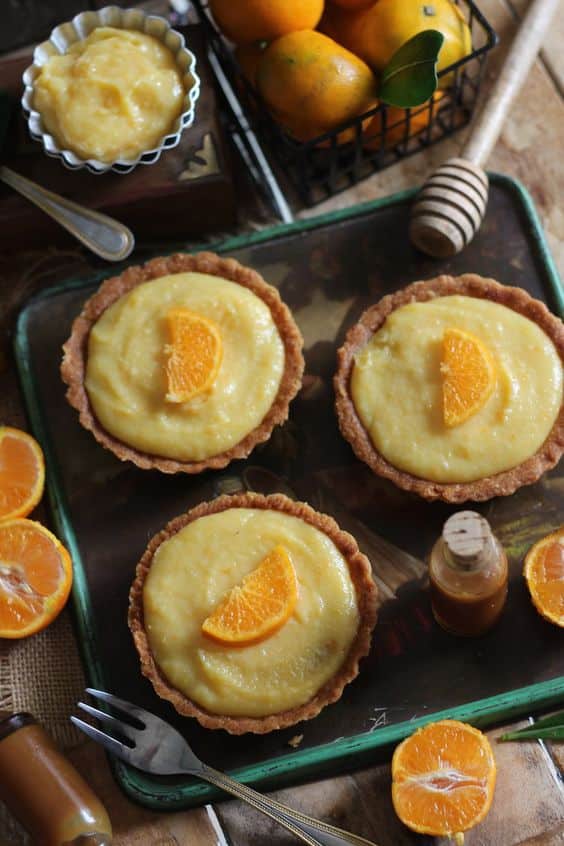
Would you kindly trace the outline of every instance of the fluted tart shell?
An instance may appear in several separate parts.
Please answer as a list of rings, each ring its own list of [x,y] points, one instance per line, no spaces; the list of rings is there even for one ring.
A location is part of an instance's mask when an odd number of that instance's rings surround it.
[[[166,473],[183,472],[193,474],[209,469],[222,469],[234,459],[246,458],[257,444],[268,440],[274,427],[287,419],[290,403],[300,389],[304,366],[302,351],[303,339],[289,309],[281,299],[277,290],[263,279],[259,273],[231,258],[223,258],[211,252],[193,254],[175,254],[168,257],[156,258],[140,266],[129,267],[122,274],[107,279],[85,303],[81,312],[73,323],[70,337],[63,346],[62,378],[68,387],[66,394],[68,402],[79,412],[79,420],[83,427],[91,432],[97,441],[123,461],[129,461],[144,469],[157,469]],[[95,417],[85,386],[89,335],[93,326],[107,308],[139,285],[164,276],[190,271],[223,277],[244,287],[266,302],[284,345],[285,365],[276,397],[264,419],[240,441],[225,451],[201,460],[177,460],[140,451],[110,434]]]
[[[359,660],[369,652],[372,633],[377,619],[377,590],[368,558],[360,551],[354,538],[340,528],[330,516],[318,512],[305,503],[292,500],[282,494],[264,495],[248,492],[243,494],[225,495],[199,505],[169,522],[165,528],[151,539],[137,566],[135,578],[130,590],[128,622],[141,663],[141,671],[151,682],[157,694],[170,702],[180,714],[196,718],[202,726],[212,729],[223,729],[232,734],[254,733],[261,734],[291,726],[298,722],[313,718],[327,705],[336,701],[341,697],[344,687],[356,677],[359,671]],[[329,537],[347,562],[351,579],[356,593],[359,617],[357,632],[346,657],[338,672],[316,692],[313,698],[300,706],[262,717],[233,716],[212,714],[170,684],[153,657],[144,624],[143,597],[144,584],[151,567],[154,555],[158,547],[190,523],[200,518],[233,508],[248,508],[280,511],[305,521]]]
[[[470,482],[456,483],[442,483],[417,477],[394,466],[377,450],[357,413],[349,388],[352,371],[356,355],[382,326],[393,311],[412,302],[424,302],[438,297],[461,295],[486,299],[511,309],[536,323],[552,341],[562,361],[564,362],[564,324],[540,301],[533,298],[524,289],[503,285],[494,280],[474,274],[465,274],[457,277],[442,275],[429,280],[415,282],[385,297],[367,309],[347,333],[345,341],[337,353],[337,369],[334,378],[335,404],[340,430],[360,460],[367,464],[374,473],[391,481],[401,489],[415,493],[427,500],[440,500],[451,503],[488,500],[493,497],[511,494],[522,486],[534,483],[546,472],[557,464],[564,450],[564,404],[562,406],[549,435],[539,449],[523,462],[511,469]]]

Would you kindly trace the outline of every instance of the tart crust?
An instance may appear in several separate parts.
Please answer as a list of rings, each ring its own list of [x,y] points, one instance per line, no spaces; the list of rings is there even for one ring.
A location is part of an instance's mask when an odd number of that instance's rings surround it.
[[[356,411],[349,388],[355,356],[381,327],[391,312],[411,302],[423,302],[438,297],[458,294],[489,300],[508,307],[535,322],[551,339],[564,363],[564,324],[540,301],[533,298],[521,288],[502,285],[494,280],[474,274],[465,274],[458,277],[443,275],[424,281],[419,281],[383,298],[364,312],[359,320],[348,332],[344,343],[337,353],[337,369],[334,379],[337,417],[342,434],[349,442],[358,458],[364,462],[378,475],[389,479],[400,488],[417,494],[428,500],[441,500],[453,503],[461,503],[468,500],[481,501],[497,496],[509,495],[522,486],[533,483],[558,462],[564,450],[564,402],[548,437],[540,448],[526,460],[512,469],[467,483],[441,483],[423,479],[394,467],[374,446]]]
[[[70,337],[63,346],[62,378],[68,387],[66,395],[68,401],[79,413],[80,423],[93,434],[96,440],[122,460],[130,461],[142,469],[157,469],[166,473],[184,472],[194,474],[210,468],[223,468],[234,459],[245,458],[257,444],[268,440],[274,427],[287,419],[290,403],[300,389],[304,366],[302,353],[303,339],[289,309],[281,299],[277,290],[266,282],[257,272],[230,258],[223,258],[211,252],[202,252],[197,254],[178,254],[153,259],[141,266],[128,267],[121,275],[106,279],[96,293],[86,301],[80,314],[73,323]],[[138,285],[167,275],[191,271],[223,277],[249,289],[267,304],[284,345],[285,365],[278,391],[273,403],[262,422],[231,448],[209,458],[196,461],[182,461],[143,452],[116,438],[103,428],[95,416],[84,383],[86,370],[89,333],[93,326],[107,308]]]
[[[377,592],[368,558],[360,551],[354,538],[340,528],[332,518],[316,511],[305,503],[294,501],[282,494],[264,495],[249,492],[241,494],[224,495],[212,501],[205,502],[169,522],[165,528],[151,539],[136,569],[136,575],[130,590],[128,622],[141,662],[141,671],[151,682],[157,694],[170,702],[180,714],[193,717],[206,728],[223,729],[232,734],[254,733],[261,734],[290,726],[300,721],[313,718],[327,705],[339,699],[345,686],[357,676],[359,669],[359,660],[369,653],[372,632],[377,618]],[[232,508],[250,508],[280,511],[299,518],[317,528],[329,537],[347,561],[357,597],[359,616],[359,623],[356,635],[348,654],[338,673],[322,686],[309,701],[297,707],[262,717],[240,717],[211,714],[171,685],[154,660],[144,626],[143,599],[144,584],[157,548],[164,542],[188,524],[204,516],[217,513]]]

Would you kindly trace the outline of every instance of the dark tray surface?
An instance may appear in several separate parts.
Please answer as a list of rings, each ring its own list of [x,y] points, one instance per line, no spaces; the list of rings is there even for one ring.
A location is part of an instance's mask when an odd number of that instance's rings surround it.
[[[456,274],[471,271],[525,288],[557,310],[562,306],[561,295],[532,210],[522,190],[508,179],[493,178],[488,213],[479,235],[461,256],[440,263],[424,257],[409,246],[406,234],[410,195],[226,243],[223,250],[262,272],[293,310],[306,341],[306,387],[293,403],[289,422],[245,461],[235,463],[222,473],[171,477],[121,464],[79,426],[75,412],[67,405],[59,375],[60,349],[75,315],[99,281],[75,281],[35,297],[21,315],[16,345],[31,422],[47,451],[50,491],[59,529],[75,552],[76,575],[74,598],[80,636],[91,682],[142,705],[167,719],[184,733],[196,752],[217,769],[238,770],[245,781],[275,784],[300,779],[315,769],[329,773],[411,730],[415,721],[449,710],[483,722],[548,701],[564,691],[564,660],[561,631],[543,621],[531,605],[520,573],[523,553],[534,540],[561,524],[564,502],[564,475],[558,467],[537,484],[480,506],[509,552],[511,579],[509,601],[501,623],[485,637],[464,640],[448,636],[433,623],[420,565],[392,567],[380,560],[381,537],[420,559],[426,555],[452,509],[441,504],[428,504],[378,479],[356,460],[338,430],[331,402],[335,351],[349,326],[369,303],[411,281],[447,272]],[[140,675],[138,661],[126,623],[128,592],[136,564],[149,538],[170,518],[216,493],[227,479],[244,477],[256,490],[291,490],[296,496],[333,515],[354,534],[371,559],[385,592],[371,653],[339,702],[325,709],[315,720],[271,735],[235,737],[203,729],[193,720],[179,717]],[[116,766],[123,785],[137,800],[155,807],[178,807],[199,803],[216,795],[213,790],[187,779],[163,780],[139,774],[120,765]],[[296,751],[287,742],[298,733],[304,736]],[[519,694],[500,695],[527,687]]]

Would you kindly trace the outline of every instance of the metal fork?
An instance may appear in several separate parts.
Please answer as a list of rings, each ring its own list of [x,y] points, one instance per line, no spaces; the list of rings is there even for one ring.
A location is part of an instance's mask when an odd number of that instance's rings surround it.
[[[373,842],[330,825],[286,806],[234,780],[225,774],[210,767],[197,758],[182,735],[162,719],[131,703],[106,692],[87,687],[87,692],[94,698],[106,702],[136,722],[135,726],[83,702],[78,702],[78,707],[127,740],[127,744],[76,717],[71,716],[71,721],[93,740],[127,763],[143,771],[160,775],[188,774],[204,780],[241,799],[276,821],[310,846],[377,846]]]

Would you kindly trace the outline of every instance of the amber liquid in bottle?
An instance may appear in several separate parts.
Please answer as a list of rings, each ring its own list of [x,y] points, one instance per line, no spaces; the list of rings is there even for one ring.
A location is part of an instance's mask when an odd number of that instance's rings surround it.
[[[0,798],[28,831],[37,846],[110,846],[112,839],[111,823],[102,804],[68,759],[57,749],[52,739],[30,714],[20,713],[9,716],[0,714]]]
[[[463,511],[452,515],[446,522],[441,536],[433,547],[429,562],[430,591],[432,608],[435,619],[448,632],[463,636],[476,636],[485,632],[495,624],[500,616],[506,602],[508,581],[508,566],[505,552],[484,518],[475,512]]]

